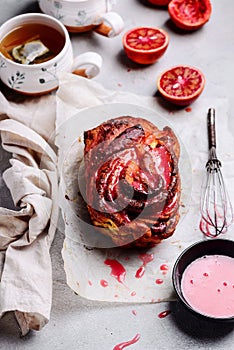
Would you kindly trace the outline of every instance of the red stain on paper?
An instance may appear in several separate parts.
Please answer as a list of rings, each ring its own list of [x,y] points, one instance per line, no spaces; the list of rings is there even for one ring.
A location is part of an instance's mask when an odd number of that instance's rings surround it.
[[[166,310],[158,314],[159,319],[160,318],[164,318],[170,314],[172,312],[170,310]]]
[[[128,341],[120,343],[121,344],[116,345],[113,349],[114,350],[121,350],[129,346],[135,344],[138,340],[139,342],[140,336],[140,334],[136,334],[136,336],[132,339]]]
[[[140,278],[144,275],[145,271],[145,266],[141,266],[136,272],[135,276],[136,278]]]
[[[111,276],[115,278],[118,282],[123,284],[125,280],[126,272],[126,271],[123,265],[116,260],[114,259],[106,259],[104,263],[107,265],[111,268]]]
[[[102,279],[100,282],[100,285],[103,287],[107,287],[108,286],[108,282],[107,281]]]
[[[144,275],[145,271],[145,268],[147,264],[151,262],[154,258],[154,255],[152,254],[148,254],[147,253],[139,255],[139,257],[142,261],[143,263],[141,267],[137,270],[135,276],[136,278],[140,278]]]
[[[168,266],[167,264],[163,264],[160,266],[160,270],[165,271],[167,271],[169,267]]]
[[[160,267],[160,269],[164,275],[166,275],[169,268],[167,264],[162,264]]]
[[[163,282],[163,280],[161,279],[156,279],[155,283],[156,281],[156,284],[162,284]]]

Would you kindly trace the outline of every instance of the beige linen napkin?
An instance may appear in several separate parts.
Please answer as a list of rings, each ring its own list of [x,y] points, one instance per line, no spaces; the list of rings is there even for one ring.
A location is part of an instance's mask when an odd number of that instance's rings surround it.
[[[0,111],[14,119],[6,119],[6,115],[1,114],[0,129],[3,148],[12,154],[10,161],[11,167],[4,172],[3,178],[11,193],[16,209],[12,210],[5,208],[0,208],[0,316],[9,311],[14,311],[23,335],[30,329],[40,330],[48,321],[50,316],[52,293],[52,277],[50,253],[50,248],[56,228],[58,214],[57,201],[57,187],[56,154],[43,137],[31,129],[32,127],[49,140],[53,132],[55,114],[50,103],[54,104],[52,97],[44,98],[19,105],[7,102],[0,94]],[[46,115],[41,119],[43,111]],[[23,124],[29,124],[30,128]],[[21,124],[17,119],[23,122]]]
[[[164,109],[161,98],[141,96],[124,91],[114,91],[108,90],[96,82],[74,76],[70,74],[66,74],[61,78],[57,98],[56,143],[59,148],[59,169],[62,176],[60,203],[65,224],[65,239],[62,253],[68,285],[77,293],[84,297],[96,300],[138,302],[146,302],[172,300],[174,296],[171,275],[174,262],[181,252],[189,245],[204,238],[199,229],[200,215],[199,211],[201,183],[205,172],[205,166],[208,156],[207,143],[206,117],[208,108],[215,107],[217,114],[217,139],[219,156],[223,163],[223,171],[226,183],[232,201],[234,204],[234,189],[231,185],[234,177],[234,141],[231,131],[233,127],[233,123],[227,112],[228,105],[226,99],[206,99],[202,96],[188,109],[184,108]],[[173,128],[180,140],[182,148],[182,154],[180,162],[180,168],[182,179],[182,194],[188,196],[182,200],[181,215],[181,220],[174,235],[154,248],[147,251],[149,260],[146,266],[142,266],[142,257],[139,251],[130,252],[120,248],[108,249],[96,249],[92,247],[86,247],[83,243],[85,232],[76,214],[78,191],[78,173],[79,159],[81,155],[77,139],[83,131],[93,127],[105,120],[119,115],[128,115],[146,117],[158,125],[165,124]],[[122,265],[122,275],[118,277],[114,268],[105,264],[106,258],[116,261]],[[225,238],[233,238],[234,230],[233,224]],[[136,279],[136,272],[143,267],[144,275]]]
[[[56,101],[54,93],[48,95],[42,96],[39,98],[34,97],[28,98],[21,97],[18,102],[9,102],[0,91],[0,120],[7,117],[20,122],[27,126],[31,129],[35,131],[40,135],[52,145],[53,144],[54,136],[56,113]]]

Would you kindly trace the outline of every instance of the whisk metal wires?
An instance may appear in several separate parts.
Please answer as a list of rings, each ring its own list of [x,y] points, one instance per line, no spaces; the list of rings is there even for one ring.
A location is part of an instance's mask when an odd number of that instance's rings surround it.
[[[201,214],[200,229],[207,237],[215,237],[227,231],[228,227],[233,221],[233,210],[225,185],[221,170],[221,163],[216,154],[216,141],[215,118],[215,110],[211,107],[208,111],[207,120],[208,137],[209,153],[208,160],[206,164],[206,168],[207,172],[205,180],[203,184],[201,199]]]

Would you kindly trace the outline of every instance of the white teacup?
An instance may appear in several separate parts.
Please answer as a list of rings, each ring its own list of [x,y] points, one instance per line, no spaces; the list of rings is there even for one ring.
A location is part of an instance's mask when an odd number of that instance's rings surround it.
[[[115,0],[38,0],[40,8],[43,12],[52,16],[60,20],[65,25],[69,32],[85,32],[93,29],[100,34],[109,37],[113,37],[119,34],[124,29],[124,23],[120,15],[115,12],[111,12],[112,5]]]
[[[102,59],[100,55],[94,52],[88,52],[81,54],[74,58],[70,38],[67,30],[63,24],[58,20],[46,14],[34,13],[30,13],[14,17],[5,22],[0,28],[0,79],[10,88],[19,92],[30,95],[39,95],[44,94],[56,89],[59,83],[58,76],[59,72],[72,72],[90,78],[96,76],[100,71],[102,63]],[[56,30],[62,39],[61,50],[52,58],[44,62],[40,63],[25,64],[12,60],[4,50],[4,48],[2,44],[7,35],[16,29],[16,28],[26,26],[27,29],[30,24],[37,25],[45,25],[53,30]]]

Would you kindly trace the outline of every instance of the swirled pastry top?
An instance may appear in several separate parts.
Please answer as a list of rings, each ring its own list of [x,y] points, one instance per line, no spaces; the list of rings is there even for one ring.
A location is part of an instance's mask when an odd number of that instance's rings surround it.
[[[166,126],[161,131],[152,123],[142,118],[136,118],[128,116],[124,116],[109,120],[94,128],[84,133],[84,141],[85,145],[84,156],[86,187],[86,201],[91,221],[96,226],[103,228],[102,233],[110,237],[116,245],[133,245],[146,247],[157,243],[173,234],[179,219],[180,180],[178,166],[180,151],[179,143],[172,129]]]

